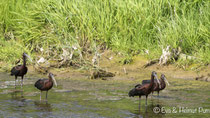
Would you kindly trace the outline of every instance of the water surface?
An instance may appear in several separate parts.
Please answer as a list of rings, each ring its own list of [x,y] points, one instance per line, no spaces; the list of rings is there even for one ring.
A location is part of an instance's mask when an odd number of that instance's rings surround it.
[[[191,83],[188,82],[188,80],[183,80],[181,83],[179,79],[174,79],[169,82],[172,84],[160,93],[160,97],[156,97],[156,92],[151,99],[150,95],[148,101],[148,105],[149,106],[145,107],[145,97],[142,97],[140,107],[139,109],[139,102],[137,97],[133,98],[128,98],[128,92],[136,83],[130,83],[113,81],[91,80],[86,79],[62,80],[58,80],[59,86],[54,88],[48,92],[48,101],[40,101],[39,98],[40,92],[34,87],[34,83],[38,80],[38,77],[25,76],[27,77],[24,80],[24,85],[22,90],[19,85],[15,90],[14,87],[14,77],[9,76],[9,74],[5,73],[0,73],[0,117],[15,118],[34,118],[41,117],[60,118],[64,117],[81,118],[120,118],[118,117],[127,118],[164,118],[171,117],[169,118],[186,117],[210,117],[210,88],[207,87],[210,85],[203,82],[194,81]],[[43,100],[45,96],[45,92],[43,92],[42,96]],[[202,82],[204,86],[199,86]]]

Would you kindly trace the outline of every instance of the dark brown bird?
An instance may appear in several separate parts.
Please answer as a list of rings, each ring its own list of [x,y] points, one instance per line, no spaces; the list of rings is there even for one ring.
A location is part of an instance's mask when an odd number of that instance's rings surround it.
[[[47,99],[48,90],[50,90],[53,86],[53,80],[54,82],[54,83],[57,87],[57,83],[55,79],[53,74],[51,73],[49,73],[48,79],[44,78],[45,79],[40,79],[35,83],[35,87],[41,91],[40,94],[40,100],[41,102],[41,97],[42,91],[46,91],[46,101]]]
[[[140,102],[141,96],[144,96],[145,94],[146,98],[146,106],[147,104],[147,98],[148,96],[152,91],[154,83],[154,78],[158,79],[157,78],[157,74],[154,70],[151,75],[151,82],[143,85],[139,84],[134,87],[133,89],[129,91],[129,97],[139,96],[139,104]],[[160,81],[158,80],[157,80],[158,82]]]
[[[169,86],[170,85],[166,78],[164,74],[161,74],[160,81],[159,79],[160,83],[161,84],[158,84],[156,79],[154,80],[154,84],[152,92],[152,95],[154,91],[157,91],[159,97],[159,92],[164,89],[165,89],[166,85],[166,82]],[[142,83],[143,85],[146,84],[150,83],[151,80],[143,80]]]
[[[16,81],[18,76],[20,76],[22,80],[21,83],[21,89],[23,85],[23,79],[25,74],[27,73],[28,69],[26,66],[26,58],[27,58],[31,61],[32,61],[30,57],[25,53],[23,53],[23,65],[18,65],[12,68],[11,71],[11,76],[13,76],[14,74],[15,78],[15,89],[16,87]]]

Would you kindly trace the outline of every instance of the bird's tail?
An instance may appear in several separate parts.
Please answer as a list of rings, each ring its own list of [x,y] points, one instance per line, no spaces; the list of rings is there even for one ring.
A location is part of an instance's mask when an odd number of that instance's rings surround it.
[[[15,74],[12,73],[9,75],[13,76]]]

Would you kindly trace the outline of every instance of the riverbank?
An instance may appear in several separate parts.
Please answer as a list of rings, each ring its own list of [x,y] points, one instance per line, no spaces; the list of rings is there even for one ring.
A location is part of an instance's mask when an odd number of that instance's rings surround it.
[[[186,67],[189,69],[183,70],[185,69],[179,67],[175,64],[165,65],[167,66],[161,66],[157,64],[155,64],[146,68],[144,68],[144,64],[145,65],[150,61],[145,58],[141,56],[135,56],[132,58],[132,62],[128,64],[122,64],[122,60],[125,58],[119,55],[115,55],[112,51],[106,51],[101,57],[98,64],[100,68],[108,72],[115,74],[115,76],[113,77],[102,77],[98,79],[109,80],[115,80],[136,81],[141,81],[142,73],[146,74],[143,76],[148,77],[150,77],[150,72],[155,71],[158,73],[159,77],[161,73],[165,74],[166,76],[170,78],[174,78],[186,80],[195,80],[196,77],[204,76],[208,76],[210,68],[210,65],[206,66],[203,68],[199,70],[193,70],[189,68],[191,67]],[[44,67],[43,64],[43,68],[47,68],[48,70],[46,71],[50,72],[55,73],[56,76],[61,79],[70,78],[86,78],[90,79],[91,77],[91,68],[89,69],[80,68],[76,68],[72,66],[66,67],[57,68],[53,67]],[[38,70],[31,64],[27,66],[29,69],[28,74],[31,75],[37,75],[43,74],[36,71]],[[3,62],[0,62],[1,69],[2,73],[4,71],[10,71],[8,67],[7,69],[7,64]]]

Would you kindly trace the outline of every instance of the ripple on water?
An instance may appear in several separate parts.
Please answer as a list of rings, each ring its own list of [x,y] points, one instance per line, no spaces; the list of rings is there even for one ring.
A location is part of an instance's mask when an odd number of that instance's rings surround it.
[[[183,89],[177,89],[176,87],[179,85],[184,86],[186,83],[178,84],[172,83],[172,86],[168,87],[160,93],[160,97],[155,93],[152,98],[148,96],[148,106],[149,107],[145,108],[145,97],[142,97],[140,111],[139,108],[139,101],[138,97],[130,98],[126,93],[132,88],[130,83],[109,83],[108,81],[100,82],[89,82],[76,80],[64,81],[64,86],[62,82],[59,86],[54,88],[48,92],[48,102],[44,101],[39,102],[40,91],[35,88],[32,84],[38,79],[25,79],[24,82],[25,83],[23,89],[18,86],[16,90],[14,88],[14,81],[8,81],[8,75],[0,75],[0,81],[0,117],[39,117],[72,117],[93,118],[118,117],[141,118],[164,117],[176,117],[176,114],[156,114],[152,111],[154,107],[160,107],[172,108],[178,106],[186,106],[191,108],[198,107],[202,106],[210,109],[210,102],[209,88],[205,88],[201,90],[197,88],[193,89],[186,89],[187,87]],[[203,115],[201,114],[192,114],[188,116],[194,115],[195,118]],[[43,92],[42,97],[44,100],[45,96],[45,92]],[[14,77],[9,77],[10,80],[14,79]],[[183,118],[185,115],[180,114]],[[177,85],[173,88],[173,84]]]

